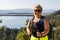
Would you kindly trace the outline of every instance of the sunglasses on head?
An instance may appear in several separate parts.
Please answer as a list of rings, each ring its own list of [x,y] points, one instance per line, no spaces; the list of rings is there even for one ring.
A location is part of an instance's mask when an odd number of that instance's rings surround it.
[[[41,12],[43,10],[33,10],[36,12]]]

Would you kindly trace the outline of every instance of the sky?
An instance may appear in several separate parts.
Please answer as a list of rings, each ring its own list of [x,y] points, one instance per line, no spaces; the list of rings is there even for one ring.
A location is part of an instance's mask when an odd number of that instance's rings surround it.
[[[33,9],[34,5],[39,4],[44,8],[42,9],[60,9],[60,0],[0,0],[0,10],[4,10],[17,9],[22,9],[26,8]]]

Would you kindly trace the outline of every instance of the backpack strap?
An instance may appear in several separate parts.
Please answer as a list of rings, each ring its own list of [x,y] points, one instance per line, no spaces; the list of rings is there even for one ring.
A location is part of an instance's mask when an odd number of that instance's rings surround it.
[[[40,21],[44,22],[44,18],[46,17],[42,16],[41,15]]]
[[[30,19],[30,24],[34,21],[32,20],[36,17],[32,17],[34,18]]]

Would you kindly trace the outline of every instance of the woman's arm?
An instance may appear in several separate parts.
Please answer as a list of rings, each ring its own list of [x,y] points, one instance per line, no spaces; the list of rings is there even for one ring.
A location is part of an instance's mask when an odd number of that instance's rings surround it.
[[[47,18],[45,18],[44,21],[44,31],[41,33],[42,35],[43,36],[47,35],[49,33],[50,27],[49,22]]]
[[[27,31],[28,35],[31,35],[30,24],[30,19],[27,25]]]

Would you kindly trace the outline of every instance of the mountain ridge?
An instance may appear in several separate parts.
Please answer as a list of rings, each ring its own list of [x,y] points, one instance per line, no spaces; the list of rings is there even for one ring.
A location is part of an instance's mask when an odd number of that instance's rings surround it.
[[[13,9],[11,10],[0,10],[0,14],[4,14],[13,13],[33,13],[33,9]],[[45,9],[41,12],[44,13],[51,13],[57,10],[51,9]]]

